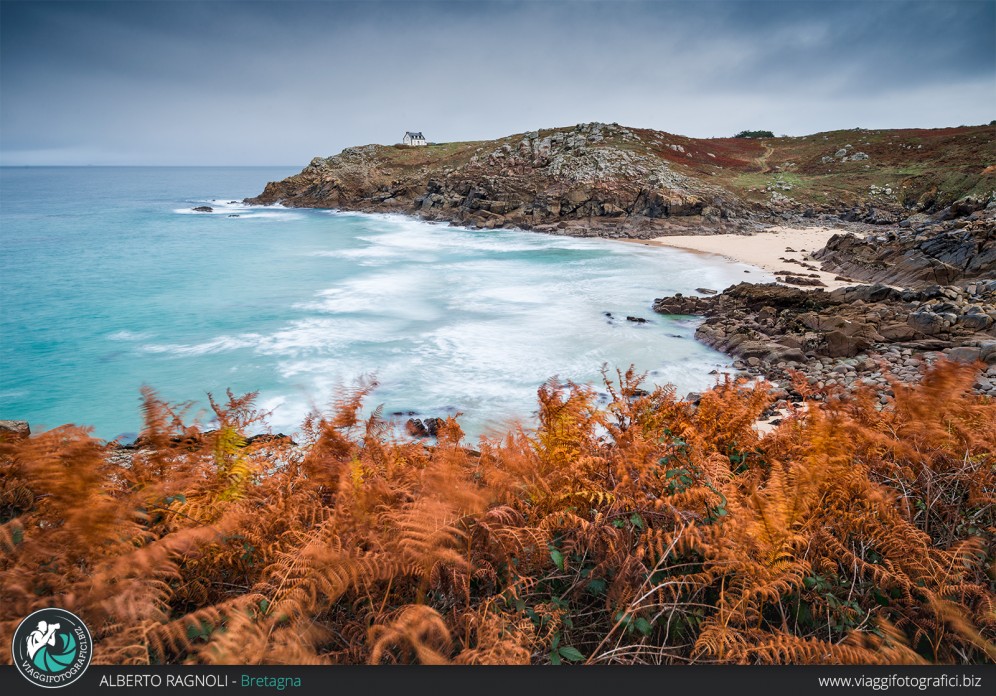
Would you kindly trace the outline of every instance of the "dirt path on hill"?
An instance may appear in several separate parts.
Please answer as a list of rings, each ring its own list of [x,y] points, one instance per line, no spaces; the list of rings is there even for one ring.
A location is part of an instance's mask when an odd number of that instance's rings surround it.
[[[772,171],[771,167],[767,165],[768,158],[774,153],[774,148],[765,143],[761,143],[765,151],[763,155],[755,159],[755,161],[761,169],[761,173],[767,173]]]

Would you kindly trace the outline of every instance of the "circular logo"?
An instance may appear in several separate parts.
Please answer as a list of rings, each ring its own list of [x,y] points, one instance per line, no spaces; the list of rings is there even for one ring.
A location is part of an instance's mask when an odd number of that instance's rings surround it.
[[[92,657],[92,642],[90,632],[79,617],[63,609],[49,608],[35,611],[20,623],[14,633],[12,644],[12,653],[14,665],[25,678],[38,686],[52,688],[67,686],[81,677],[89,665]]]

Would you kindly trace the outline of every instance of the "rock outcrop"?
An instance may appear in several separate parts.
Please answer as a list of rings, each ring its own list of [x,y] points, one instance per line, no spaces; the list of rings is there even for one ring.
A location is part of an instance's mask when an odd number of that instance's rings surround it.
[[[996,128],[987,126],[911,131],[845,131],[794,138],[738,139],[695,139],[647,129],[628,128],[615,124],[588,123],[515,135],[493,141],[433,144],[422,148],[371,145],[348,148],[333,157],[315,159],[297,175],[267,185],[264,191],[247,203],[404,213],[481,228],[516,227],[579,236],[648,237],[671,233],[708,233],[714,231],[749,231],[768,223],[828,224],[844,221],[885,226],[909,217],[910,213],[933,213],[968,195],[988,197],[996,186],[996,173],[985,165],[996,158]],[[907,172],[913,167],[926,173],[910,176]]]
[[[822,262],[825,268],[852,278],[872,283],[881,282],[905,286],[945,285],[996,278],[996,195],[987,201],[969,198],[956,203],[933,216],[913,216],[889,231],[860,238],[852,234],[835,235],[823,249],[814,253],[814,257]]]
[[[30,435],[30,427],[28,421],[18,420],[0,420],[0,441],[6,440],[10,441],[15,440],[27,439]]]
[[[706,318],[696,331],[697,340],[737,358],[736,367],[791,385],[788,371],[796,370],[808,373],[844,364],[843,378],[853,371],[852,383],[870,372],[884,384],[886,373],[913,380],[919,377],[919,363],[944,355],[963,362],[983,361],[996,375],[996,280],[953,286],[933,286],[917,290],[899,290],[883,285],[860,285],[831,291],[799,289],[780,285],[740,283],[715,296],[701,297],[674,296],[655,300],[654,310],[665,315],[701,315]],[[981,392],[996,394],[996,388],[987,378],[978,385]]]
[[[315,158],[300,174],[268,185],[260,196],[246,202],[302,207],[329,207],[360,210],[392,210],[413,213],[430,220],[445,220],[484,228],[515,227],[574,233],[611,234],[615,231],[661,233],[660,221],[679,218],[711,219],[738,218],[746,212],[734,194],[699,178],[682,174],[645,144],[638,132],[613,124],[590,123],[567,129],[529,133],[479,145],[456,143],[436,161],[426,160],[422,166],[409,166],[432,147],[413,154],[412,149],[371,146],[349,148],[332,158]]]

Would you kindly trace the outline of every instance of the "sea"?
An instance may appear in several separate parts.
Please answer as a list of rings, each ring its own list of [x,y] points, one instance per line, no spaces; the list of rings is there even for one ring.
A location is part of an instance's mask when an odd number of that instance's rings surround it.
[[[551,378],[591,385],[604,400],[603,369],[611,376],[633,365],[652,384],[674,384],[680,394],[709,387],[730,364],[726,357],[694,341],[696,318],[656,316],[651,308],[654,298],[702,287],[721,289],[746,278],[767,279],[758,269],[694,253],[611,240],[574,238],[513,230],[474,230],[405,217],[243,205],[241,199],[259,194],[266,183],[296,173],[297,168],[2,167],[0,175],[0,419],[28,420],[34,433],[68,423],[87,426],[100,438],[131,440],[141,430],[140,389],[146,384],[171,403],[191,402],[189,417],[211,426],[206,394],[258,392],[257,406],[270,411],[269,429],[293,434],[310,411],[323,411],[361,381],[377,381],[364,406],[400,423],[408,419],[457,415],[468,438],[497,437],[515,424],[534,427],[537,388]],[[210,206],[214,212],[193,212],[197,206]]]

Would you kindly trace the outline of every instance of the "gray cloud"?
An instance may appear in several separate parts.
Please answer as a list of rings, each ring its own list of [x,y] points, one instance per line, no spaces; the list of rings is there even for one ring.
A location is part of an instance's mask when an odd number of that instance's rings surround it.
[[[723,136],[748,127],[795,134],[850,127],[933,127],[986,122],[996,117],[996,2],[752,2],[360,2],[4,2],[0,6],[0,163],[10,164],[298,164],[354,144],[396,142],[405,129],[420,129],[437,141],[491,138],[525,130],[592,120],[612,121],[697,136]]]

